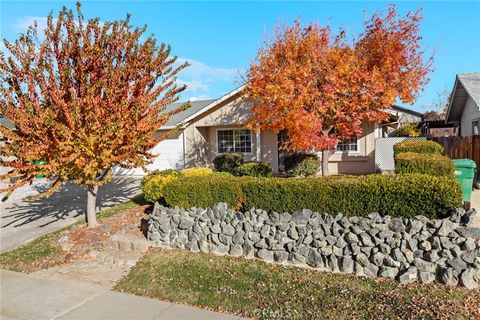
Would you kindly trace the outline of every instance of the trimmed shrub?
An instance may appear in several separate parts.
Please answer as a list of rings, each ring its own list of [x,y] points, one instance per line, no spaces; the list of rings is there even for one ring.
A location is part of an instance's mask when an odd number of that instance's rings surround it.
[[[232,177],[234,176],[230,173],[226,172],[220,172],[214,171],[212,174],[212,176],[219,177]]]
[[[398,143],[393,146],[394,153],[394,157],[401,153],[406,152],[411,152],[427,154],[443,154],[443,147],[439,144],[433,141],[427,140],[408,140],[410,141],[405,141]]]
[[[320,212],[334,215],[341,212],[346,216],[365,216],[373,212],[396,217],[406,217],[411,218],[420,214],[432,218],[440,218],[448,215],[462,204],[462,190],[457,180],[451,177],[432,176],[417,174],[395,175],[337,176],[302,179],[267,178],[209,177],[181,178],[167,185],[164,191],[166,203],[171,206],[192,207],[210,207],[219,202],[225,202],[232,208],[241,208],[245,210],[253,208],[259,208],[272,212],[294,212],[305,208]]]
[[[449,157],[437,154],[425,154],[410,152],[404,152],[397,155],[395,159],[395,171],[397,174],[418,173],[440,176],[453,176],[455,168],[453,163]]]
[[[320,162],[318,156],[314,154],[296,153],[285,156],[284,162],[286,171],[288,175],[296,177],[305,177],[313,175],[317,172],[320,166]]]
[[[421,133],[420,129],[418,129],[418,124],[416,123],[407,123],[389,134],[389,137],[419,137]]]
[[[144,194],[145,199],[150,202],[158,201],[163,202],[164,193],[164,189],[166,185],[184,175],[178,171],[169,169],[167,170],[156,170],[152,172],[143,178],[141,182],[141,189]]]
[[[191,168],[184,169],[180,172],[186,177],[203,176],[208,176],[213,174],[213,170],[211,168],[205,167],[195,167]]]
[[[232,174],[234,174],[238,167],[244,163],[244,160],[242,155],[237,153],[227,153],[215,157],[213,161],[214,167],[216,171],[224,172],[228,172]]]
[[[265,177],[271,177],[272,175],[272,168],[270,164],[271,163],[260,161],[253,161],[251,162],[247,162],[239,166],[236,171],[236,175],[239,176]]]
[[[232,177],[211,176],[207,177],[191,177],[178,179],[172,182],[165,188],[164,193],[165,202],[170,206],[189,207],[211,207],[220,202],[225,202],[231,208],[237,209],[241,208],[243,201],[243,196],[241,182],[246,178]]]

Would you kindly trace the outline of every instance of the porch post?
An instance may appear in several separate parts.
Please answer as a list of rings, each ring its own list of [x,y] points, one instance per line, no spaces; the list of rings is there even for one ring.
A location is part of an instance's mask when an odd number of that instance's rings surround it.
[[[257,161],[261,161],[261,132],[259,131],[257,132],[256,133],[256,159]]]

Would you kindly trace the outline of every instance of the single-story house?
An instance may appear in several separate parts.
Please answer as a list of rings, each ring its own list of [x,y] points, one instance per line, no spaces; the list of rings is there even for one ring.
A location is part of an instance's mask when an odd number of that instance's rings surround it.
[[[251,104],[242,92],[243,87],[239,87],[216,100],[193,101],[190,108],[172,116],[167,123],[159,130],[159,134],[178,127],[175,134],[162,141],[151,152],[159,156],[147,167],[151,170],[172,168],[177,169],[199,166],[213,166],[213,159],[218,155],[223,153],[234,152],[242,153],[246,161],[268,161],[272,166],[274,173],[283,172],[283,162],[286,152],[279,147],[286,136],[283,132],[278,133],[267,131],[255,133],[244,127],[251,111]],[[385,137],[385,133],[396,128],[406,122],[421,122],[423,114],[394,105],[389,111],[391,116],[389,123],[363,123],[363,135],[339,143],[337,150],[329,159],[329,169],[331,174],[362,174],[375,172],[375,138]],[[144,174],[143,170],[139,169],[124,170],[119,168],[115,170],[115,174]],[[179,107],[180,103],[167,106],[167,111],[173,110]]]
[[[460,126],[460,136],[467,137],[474,135],[480,135],[480,72],[475,73],[471,73],[457,74],[450,100],[447,112],[446,121],[447,124],[456,124]]]
[[[423,121],[419,126],[422,131],[422,135],[428,137],[452,137],[459,136],[459,125],[451,123],[447,124],[444,120],[432,120],[428,121]]]

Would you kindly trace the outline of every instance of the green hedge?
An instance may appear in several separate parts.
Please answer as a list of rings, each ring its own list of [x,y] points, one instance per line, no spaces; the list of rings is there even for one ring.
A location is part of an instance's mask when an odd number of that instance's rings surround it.
[[[319,170],[320,165],[320,161],[317,155],[313,154],[298,153],[294,153],[286,156],[284,162],[286,171],[289,176],[300,177],[305,177],[313,175]]]
[[[214,176],[207,177],[196,177],[182,178],[171,182],[164,188],[163,193],[166,204],[172,207],[176,206],[183,207],[210,207],[220,202],[226,202],[230,208],[238,209],[242,208],[243,198],[241,183],[246,178],[238,177]]]
[[[227,172],[235,175],[236,169],[244,163],[244,159],[242,154],[236,153],[227,153],[225,154],[219,155],[214,158],[213,162],[215,170],[221,172]]]
[[[193,179],[180,178],[166,186],[164,191],[166,203],[171,206],[192,207],[210,207],[219,202],[226,202],[230,207],[245,210],[252,208],[260,208],[268,211],[283,212],[292,212],[305,208],[334,215],[340,212],[347,216],[365,216],[372,212],[399,217],[413,217],[420,214],[433,218],[445,217],[462,204],[462,190],[458,182],[450,177],[442,177],[416,174],[412,175],[406,175],[378,175],[308,178],[298,179],[233,177],[225,178],[200,177]]]
[[[394,157],[401,153],[406,152],[410,152],[428,154],[443,154],[443,147],[436,142],[428,140],[409,140],[398,143],[393,146],[394,153]]]
[[[395,172],[398,174],[415,173],[419,173],[440,176],[453,176],[454,170],[454,165],[449,157],[437,154],[425,154],[410,152],[404,152],[397,155],[395,159]]]
[[[257,161],[250,161],[252,162],[247,162],[239,166],[236,170],[235,174],[238,176],[242,176],[263,177],[271,177],[272,175],[272,168],[269,162]]]

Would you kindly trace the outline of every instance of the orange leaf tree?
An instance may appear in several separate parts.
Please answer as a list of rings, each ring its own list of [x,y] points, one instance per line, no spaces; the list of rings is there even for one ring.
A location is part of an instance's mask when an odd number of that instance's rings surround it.
[[[178,100],[178,94],[186,88],[175,86],[176,74],[187,65],[175,66],[176,57],[170,56],[170,47],[163,44],[158,45],[152,36],[142,39],[147,27],[134,28],[129,25],[129,16],[123,20],[101,23],[99,18],[85,21],[78,2],[76,14],[64,7],[55,20],[50,12],[43,37],[38,37],[36,24],[13,43],[3,40],[10,54],[2,53],[0,57],[0,112],[14,123],[16,130],[10,131],[0,125],[0,131],[9,140],[1,149],[1,155],[15,157],[13,161],[2,161],[2,165],[13,168],[8,174],[0,176],[0,180],[15,176],[17,181],[2,191],[9,192],[32,181],[37,174],[54,180],[52,187],[40,196],[47,196],[59,188],[64,181],[71,180],[78,184],[86,185],[88,190],[86,218],[89,226],[96,226],[95,204],[98,187],[109,181],[113,167],[118,166],[125,168],[144,167],[153,158],[148,151],[166,136],[153,135],[168,119],[171,114],[164,112],[164,106]]]
[[[374,14],[364,25],[364,31],[352,41],[348,41],[344,30],[334,35],[329,27],[321,27],[313,23],[303,28],[298,20],[290,27],[277,29],[274,40],[266,43],[259,51],[247,74],[245,90],[253,105],[249,126],[256,130],[272,130],[276,132],[287,130],[289,138],[286,148],[292,151],[322,151],[322,175],[328,175],[328,158],[340,140],[362,134],[362,122],[384,121],[388,118],[386,111],[398,98],[405,103],[412,103],[428,81],[427,75],[431,70],[433,57],[424,60],[419,32],[420,12],[409,13],[403,18],[398,16],[393,5],[386,14]]]

